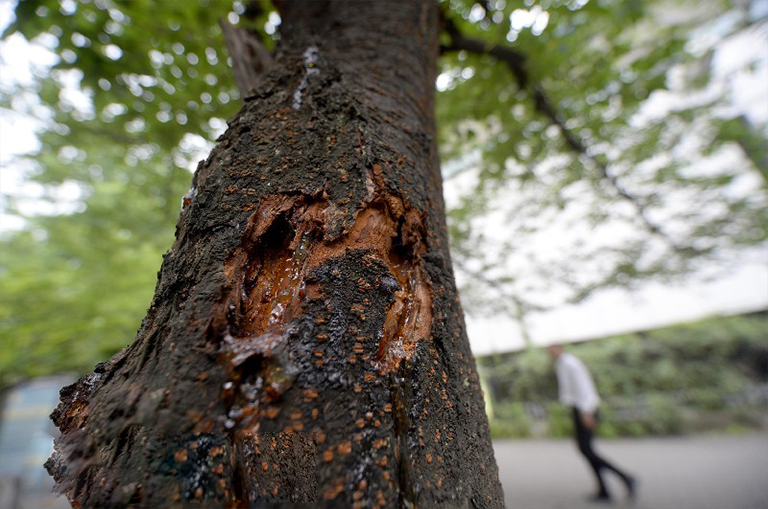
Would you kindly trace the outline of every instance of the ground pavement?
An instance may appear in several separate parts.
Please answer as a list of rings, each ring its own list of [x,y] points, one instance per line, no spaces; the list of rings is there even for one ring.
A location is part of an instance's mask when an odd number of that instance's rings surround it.
[[[634,504],[626,502],[624,486],[609,473],[608,483],[615,500],[611,503],[590,503],[585,500],[594,489],[594,480],[585,460],[581,457],[573,441],[561,440],[532,440],[494,441],[494,447],[508,509],[594,509],[599,507],[637,509],[768,509],[768,434],[743,436],[703,436],[679,438],[596,440],[596,450],[620,468],[624,468],[639,479],[638,496]]]
[[[596,449],[619,466],[636,475],[639,480],[638,497],[634,505],[625,502],[623,486],[613,477],[607,478],[615,499],[613,504],[586,503],[585,498],[593,489],[594,483],[586,463],[579,454],[574,443],[569,440],[537,440],[495,441],[494,446],[508,509],[692,509],[768,509],[768,434],[722,437],[701,436],[684,438],[596,440]],[[62,509],[69,506],[63,498],[48,497],[50,480],[46,475],[40,475],[46,486],[23,498],[23,502],[17,506],[23,509]],[[0,497],[0,509],[10,508],[15,504]]]

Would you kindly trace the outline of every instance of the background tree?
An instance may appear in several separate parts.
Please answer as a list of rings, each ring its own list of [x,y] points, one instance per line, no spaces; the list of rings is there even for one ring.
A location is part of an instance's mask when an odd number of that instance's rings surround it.
[[[671,2],[499,2],[475,3],[450,20],[444,45],[444,69],[439,106],[445,157],[456,161],[446,174],[455,262],[470,311],[479,314],[509,313],[523,323],[530,312],[584,300],[599,289],[620,286],[633,288],[650,278],[669,279],[710,264],[728,266],[747,245],[764,245],[766,233],[765,166],[754,147],[765,145],[766,115],[752,111],[763,123],[753,126],[732,115],[734,99],[729,89],[714,78],[720,43],[742,37],[764,39],[765,15],[745,4]],[[747,65],[764,72],[765,61],[746,60]],[[738,149],[732,133],[744,136]]]

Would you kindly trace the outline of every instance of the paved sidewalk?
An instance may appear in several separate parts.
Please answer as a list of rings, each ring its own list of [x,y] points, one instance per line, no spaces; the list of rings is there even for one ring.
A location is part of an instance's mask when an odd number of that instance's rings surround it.
[[[595,440],[596,450],[618,466],[635,475],[639,481],[637,500],[632,505],[625,500],[625,491],[620,481],[608,473],[608,482],[615,501],[609,504],[585,502],[595,485],[591,471],[572,440],[532,440],[494,441],[494,447],[508,509],[593,509],[598,507],[644,509],[768,509],[768,434],[745,436],[708,436],[650,439]]]

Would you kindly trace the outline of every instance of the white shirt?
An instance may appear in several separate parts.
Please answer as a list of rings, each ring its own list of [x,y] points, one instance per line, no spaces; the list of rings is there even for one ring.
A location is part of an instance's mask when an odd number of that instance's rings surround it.
[[[564,405],[578,408],[582,413],[593,413],[599,405],[600,400],[598,395],[592,378],[588,370],[581,360],[570,354],[563,352],[558,358],[556,362],[556,372],[558,381],[559,393],[559,399]]]

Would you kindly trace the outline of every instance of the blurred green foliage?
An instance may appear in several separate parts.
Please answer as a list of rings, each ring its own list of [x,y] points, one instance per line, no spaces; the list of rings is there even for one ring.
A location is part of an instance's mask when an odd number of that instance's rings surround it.
[[[512,437],[523,438],[531,435],[531,420],[521,403],[512,402],[500,408],[499,414],[491,422],[491,434],[494,439]]]
[[[719,41],[755,30],[764,24],[740,1],[697,2],[685,0],[561,0],[491,1],[447,0],[440,2],[444,14],[460,31],[490,47],[501,44],[523,55],[529,83],[521,89],[506,65],[488,56],[448,51],[441,58],[437,112],[448,199],[451,240],[466,308],[475,313],[507,313],[517,317],[551,304],[553,291],[560,301],[577,301],[604,286],[630,286],[645,278],[683,273],[702,257],[730,257],[732,248],[760,244],[766,240],[766,198],[748,181],[764,159],[765,126],[746,124],[728,112],[726,94],[689,104],[679,98],[706,89],[711,83],[711,61]],[[254,28],[269,49],[279,40],[279,17],[268,1],[24,0],[15,7],[16,18],[2,35],[4,45],[19,37],[48,49],[53,66],[34,68],[31,82],[1,80],[0,107],[38,119],[39,149],[17,161],[41,195],[37,200],[60,205],[57,214],[31,211],[24,196],[3,196],[6,212],[25,218],[24,230],[0,232],[0,387],[22,377],[68,370],[84,372],[131,341],[148,304],[162,253],[171,245],[180,200],[191,182],[190,170],[206,153],[240,103],[217,20]],[[532,400],[546,390],[547,360],[533,355],[521,377],[519,401]],[[565,126],[588,148],[588,153],[576,153],[536,106],[535,89],[543,90]],[[672,245],[646,229],[637,211],[595,165],[604,163],[637,203],[674,237]],[[734,146],[746,154],[713,172],[697,171],[697,163]],[[659,116],[637,117],[658,93],[670,93],[675,104]],[[675,366],[658,365],[658,379],[673,387]],[[692,151],[675,150],[694,130],[701,136]],[[576,234],[541,241],[552,226]],[[710,29],[715,43],[695,44],[698,33]],[[61,201],[61,188],[77,188],[79,197]],[[631,377],[621,382],[623,391],[641,383]]]
[[[768,424],[764,417],[768,408],[768,315],[764,313],[713,319],[568,346],[567,350],[581,359],[590,369],[602,400],[600,434],[605,437],[659,435],[674,435],[697,431],[759,428]],[[544,349],[529,349],[521,352],[477,358],[481,373],[492,401],[492,425],[498,437],[524,437],[530,435],[537,419],[544,423],[541,433],[554,437],[570,436],[572,431],[570,412],[557,402],[557,385],[553,367]],[[536,404],[540,413],[524,411],[526,404]]]
[[[5,82],[0,94],[0,105],[41,119],[40,149],[23,160],[29,180],[44,186],[44,198],[55,202],[56,189],[63,184],[76,184],[82,194],[73,213],[47,216],[26,216],[28,228],[18,232],[4,232],[0,258],[0,387],[19,377],[43,375],[66,370],[82,373],[108,358],[132,340],[150,301],[162,255],[171,245],[182,198],[191,183],[191,165],[204,155],[225,122],[239,107],[239,97],[222,43],[218,19],[232,12],[232,2],[180,2],[118,1],[68,2],[28,0],[16,5],[17,20],[5,31],[4,38],[18,32],[28,40],[46,46],[59,57],[51,70],[41,70],[31,85]],[[11,196],[9,211],[24,216]]]
[[[754,125],[742,115],[722,114],[722,106],[735,104],[726,87],[714,84],[713,63],[723,42],[763,30],[766,20],[749,15],[749,7],[735,2],[534,0],[522,2],[489,1],[486,15],[478,3],[452,1],[449,17],[466,36],[511,49],[525,59],[528,82],[522,89],[509,68],[490,57],[465,51],[444,54],[442,93],[438,95],[438,115],[446,180],[452,248],[466,309],[472,314],[490,316],[501,312],[523,320],[527,314],[566,302],[580,302],[598,288],[621,286],[632,288],[648,278],[671,278],[695,268],[704,259],[733,259],[732,249],[765,242],[768,231],[766,124]],[[576,152],[565,136],[542,111],[536,95],[541,90],[569,135],[587,149]],[[752,181],[750,193],[728,191]]]

